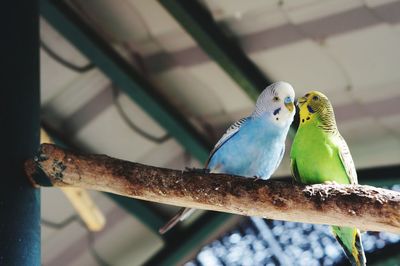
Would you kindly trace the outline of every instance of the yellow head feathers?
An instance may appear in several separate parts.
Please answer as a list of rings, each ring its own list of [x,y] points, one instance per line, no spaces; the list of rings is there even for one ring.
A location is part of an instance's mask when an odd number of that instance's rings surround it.
[[[323,124],[328,125],[335,126],[335,119],[332,106],[328,98],[322,93],[318,91],[310,91],[302,97],[298,99],[298,105],[300,109],[299,116],[300,114],[300,126],[313,122],[317,121]]]

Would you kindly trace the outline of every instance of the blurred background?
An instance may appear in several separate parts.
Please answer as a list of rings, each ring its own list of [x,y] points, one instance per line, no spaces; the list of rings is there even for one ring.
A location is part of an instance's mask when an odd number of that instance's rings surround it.
[[[350,147],[358,172],[360,183],[400,190],[400,1],[384,0],[335,1],[299,0],[288,1],[192,0],[41,0],[40,38],[41,42],[41,112],[42,126],[56,143],[83,152],[100,153],[135,162],[177,169],[188,167],[202,167],[213,145],[232,122],[251,113],[257,95],[271,82],[282,80],[292,83],[298,97],[310,90],[320,90],[329,97],[334,107],[339,129]],[[179,208],[151,203],[98,192],[89,193],[107,220],[104,228],[96,233],[88,230],[64,194],[59,189],[42,189],[42,264],[46,266],[81,265],[348,265],[342,252],[326,226],[271,221],[212,212],[201,212],[163,236],[156,232]],[[400,236],[382,233],[366,233],[363,238],[369,265],[400,265]],[[288,151],[273,178],[290,178]],[[296,128],[295,122],[287,140],[288,150]]]

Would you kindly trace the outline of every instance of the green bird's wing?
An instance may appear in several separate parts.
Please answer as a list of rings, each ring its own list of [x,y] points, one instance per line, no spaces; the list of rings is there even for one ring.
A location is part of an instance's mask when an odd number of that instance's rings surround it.
[[[357,175],[353,159],[352,158],[350,151],[346,142],[343,137],[339,134],[338,143],[338,148],[339,156],[341,160],[343,166],[349,178],[350,184],[358,184]]]
[[[362,245],[360,231],[356,228],[342,227],[332,226],[333,232],[336,238],[344,250],[346,255],[349,259],[352,265],[357,266],[362,266],[366,265],[366,260],[364,250]],[[350,184],[358,184],[357,175],[355,167],[350,151],[346,142],[343,137],[339,133],[338,142],[337,140],[338,147],[338,151],[341,162],[346,172],[350,182]]]
[[[297,165],[296,160],[293,158],[291,158],[291,174],[294,179],[298,182],[301,182],[300,177],[300,176]]]

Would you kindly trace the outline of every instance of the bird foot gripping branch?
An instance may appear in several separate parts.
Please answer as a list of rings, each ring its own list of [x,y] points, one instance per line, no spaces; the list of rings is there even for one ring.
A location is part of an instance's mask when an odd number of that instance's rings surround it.
[[[50,144],[42,144],[40,150],[34,159],[27,160],[25,164],[25,170],[32,183],[38,186],[50,186],[65,187],[72,186],[113,193],[129,197],[166,204],[232,213],[243,215],[266,217],[272,219],[319,224],[328,224],[342,226],[357,226],[360,230],[400,233],[400,193],[394,191],[367,186],[357,185],[328,185],[322,184],[306,186],[289,182],[276,181],[254,180],[232,175],[189,172],[149,166],[117,159],[102,155],[81,154],[60,148]]]

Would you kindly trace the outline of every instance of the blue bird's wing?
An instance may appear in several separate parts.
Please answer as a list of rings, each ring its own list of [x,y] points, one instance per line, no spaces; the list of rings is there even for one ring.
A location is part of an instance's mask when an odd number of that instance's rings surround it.
[[[242,125],[246,122],[248,118],[242,118],[230,126],[225,133],[221,138],[216,144],[211,152],[209,157],[205,165],[205,168],[208,168],[208,165],[211,159],[217,150],[223,145],[239,131]],[[177,224],[178,222],[183,220],[192,214],[192,212],[196,209],[186,208],[181,208],[179,212],[165,225],[161,228],[159,230],[160,233],[163,234],[165,233]]]
[[[277,163],[273,171],[274,172],[276,171],[280,164],[283,158],[285,151],[285,145],[283,145],[282,149],[279,156]]]
[[[210,153],[209,157],[205,165],[205,168],[208,168],[208,165],[211,159],[217,150],[223,145],[237,133],[245,122],[250,118],[248,117],[246,117],[239,120],[234,123],[228,128],[224,134],[216,144]]]

